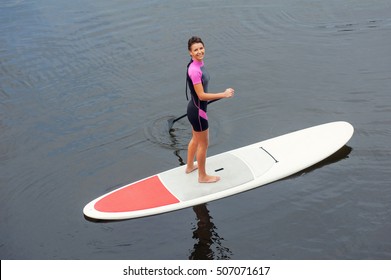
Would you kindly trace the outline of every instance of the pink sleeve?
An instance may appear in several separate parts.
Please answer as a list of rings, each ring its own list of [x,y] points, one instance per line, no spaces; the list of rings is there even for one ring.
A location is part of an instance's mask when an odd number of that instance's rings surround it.
[[[189,67],[188,73],[193,83],[193,85],[198,84],[202,82],[201,77],[202,79],[202,74],[201,69],[194,67]]]

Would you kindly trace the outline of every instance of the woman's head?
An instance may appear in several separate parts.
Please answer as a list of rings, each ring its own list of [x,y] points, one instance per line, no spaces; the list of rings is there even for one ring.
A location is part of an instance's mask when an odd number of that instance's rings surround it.
[[[201,38],[196,36],[191,37],[188,41],[188,50],[191,51],[191,48],[193,44],[200,43],[203,45],[204,45],[204,44]]]
[[[188,41],[188,49],[189,53],[193,60],[202,61],[204,57],[205,53],[204,43],[200,37],[192,36]]]

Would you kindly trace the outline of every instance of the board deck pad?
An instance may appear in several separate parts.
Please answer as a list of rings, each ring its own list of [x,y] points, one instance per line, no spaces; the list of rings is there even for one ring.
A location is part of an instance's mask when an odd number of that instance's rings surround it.
[[[181,201],[185,201],[216,193],[241,185],[253,180],[255,177],[251,167],[245,161],[230,153],[225,153],[209,158],[207,162],[207,173],[220,176],[221,180],[215,183],[205,184],[198,183],[198,172],[196,171],[189,174],[185,174],[184,169],[180,168],[175,169],[159,174],[160,179],[171,193],[175,193],[176,197]],[[257,175],[260,176],[260,169],[263,173],[271,168],[275,161],[267,154],[262,150],[260,150],[255,153],[258,158],[258,164],[262,167],[257,170]]]
[[[240,193],[281,179],[294,174],[319,162],[336,152],[346,144],[353,134],[354,130],[353,126],[347,122],[338,121],[302,129],[246,146],[229,151],[207,158],[206,166],[208,174],[220,176],[221,180],[215,183],[198,183],[198,172],[185,173],[186,166],[177,167],[130,184],[103,195],[93,200],[84,207],[83,211],[86,216],[93,219],[112,220],[138,218],[167,212],[182,209]]]

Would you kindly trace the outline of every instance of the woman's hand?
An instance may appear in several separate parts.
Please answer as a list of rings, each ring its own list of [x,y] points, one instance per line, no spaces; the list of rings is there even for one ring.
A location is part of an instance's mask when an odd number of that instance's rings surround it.
[[[233,97],[234,93],[234,89],[230,88],[227,88],[224,93],[224,97],[226,98],[230,98]]]

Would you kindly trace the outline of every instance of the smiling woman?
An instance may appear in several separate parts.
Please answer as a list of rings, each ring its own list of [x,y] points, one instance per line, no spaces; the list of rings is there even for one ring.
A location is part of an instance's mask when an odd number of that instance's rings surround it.
[[[235,91],[231,88],[227,88],[223,93],[208,93],[208,85],[210,77],[204,66],[205,47],[201,38],[193,36],[188,40],[188,47],[189,53],[192,59],[187,68],[187,81],[191,94],[191,99],[188,104],[187,111],[187,115],[192,127],[192,137],[188,146],[188,152],[186,173],[190,173],[198,169],[198,181],[201,183],[213,183],[220,180],[220,176],[211,176],[207,174],[205,168],[207,151],[209,139],[209,128],[207,112],[207,105],[209,100],[213,100],[233,97]],[[196,155],[197,165],[193,163]]]

